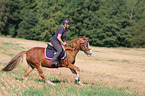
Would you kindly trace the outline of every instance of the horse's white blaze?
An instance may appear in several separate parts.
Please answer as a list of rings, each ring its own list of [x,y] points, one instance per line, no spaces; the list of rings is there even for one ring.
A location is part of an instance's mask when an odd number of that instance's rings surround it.
[[[88,43],[88,48],[90,49],[90,53],[93,54],[90,47],[89,42]]]

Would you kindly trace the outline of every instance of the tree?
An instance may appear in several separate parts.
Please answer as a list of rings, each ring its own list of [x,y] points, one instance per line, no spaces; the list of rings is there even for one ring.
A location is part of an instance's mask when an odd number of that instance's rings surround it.
[[[39,36],[40,34],[35,32],[34,26],[35,27],[38,21],[36,16],[35,13],[34,14],[31,10],[29,11],[24,11],[27,12],[23,15],[22,19],[23,17],[23,21],[19,24],[19,28],[17,32],[18,32],[18,37],[22,37],[28,39],[35,40],[39,40]]]
[[[9,0],[0,0],[0,34],[8,35],[8,32],[6,30],[9,18],[13,17],[12,16],[10,13],[10,8],[9,4],[10,6]]]
[[[145,49],[145,23],[141,23],[138,28],[139,29],[137,29],[134,31],[134,35],[132,41],[133,39],[132,46],[140,47],[144,47]]]
[[[10,36],[15,37],[17,36],[17,31],[16,31],[18,28],[19,23],[23,20],[20,18],[21,14],[20,16],[20,11],[23,9],[24,5],[23,0],[10,0],[10,13],[12,16],[13,17],[9,18],[7,32],[8,32]]]
[[[67,18],[73,23],[70,27],[67,32],[67,40],[69,41],[73,39],[77,38],[81,36],[85,36],[90,37],[89,40],[91,45],[98,46],[116,47],[120,46],[129,47],[137,45],[135,44],[140,44],[141,46],[145,45],[141,43],[136,43],[136,38],[141,37],[138,33],[140,30],[140,34],[141,33],[145,31],[137,29],[145,27],[143,25],[145,21],[145,7],[144,5],[145,1],[143,0],[5,0],[1,0],[0,3],[3,6],[0,6],[0,32],[1,34],[10,35],[13,37],[19,37],[29,39],[37,40],[50,41],[52,36],[53,36],[58,29],[62,23],[63,18]],[[143,37],[141,41],[144,41]]]

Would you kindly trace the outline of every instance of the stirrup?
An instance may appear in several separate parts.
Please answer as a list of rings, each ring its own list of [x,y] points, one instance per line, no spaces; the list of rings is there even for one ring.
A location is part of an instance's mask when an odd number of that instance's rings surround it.
[[[58,65],[57,61],[56,63],[51,63],[51,66],[57,66]]]

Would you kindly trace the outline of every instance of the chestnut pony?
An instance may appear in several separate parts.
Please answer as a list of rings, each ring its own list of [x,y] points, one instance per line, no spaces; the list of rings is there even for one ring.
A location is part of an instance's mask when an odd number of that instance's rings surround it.
[[[80,80],[79,77],[79,73],[80,69],[76,66],[74,65],[75,61],[75,58],[77,54],[80,51],[78,50],[85,51],[83,52],[89,56],[93,55],[92,54],[92,52],[89,45],[88,38],[84,37],[80,37],[82,38],[79,38],[72,40],[66,44],[65,51],[67,55],[65,59],[61,60],[61,63],[63,64],[58,64],[58,66],[51,66],[51,64],[52,60],[50,59],[46,59],[45,56],[45,48],[40,47],[36,47],[32,48],[27,51],[23,51],[21,52],[11,59],[11,60],[2,70],[6,72],[11,71],[15,68],[18,63],[19,65],[20,60],[22,59],[24,58],[22,58],[25,53],[26,55],[26,60],[28,64],[28,67],[24,74],[25,75],[25,79],[27,79],[28,74],[35,68],[36,68],[40,76],[47,82],[53,85],[56,85],[50,81],[44,76],[43,72],[42,67],[53,68],[64,67],[69,68],[74,75],[75,75],[75,79],[76,83],[81,84],[79,85],[83,85]]]

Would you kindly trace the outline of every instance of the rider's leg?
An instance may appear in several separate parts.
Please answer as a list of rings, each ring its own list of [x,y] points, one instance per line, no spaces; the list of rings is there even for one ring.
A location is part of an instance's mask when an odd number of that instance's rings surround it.
[[[51,63],[52,66],[57,65],[57,59],[61,53],[62,52],[62,48],[61,44],[57,41],[53,41],[51,42],[53,46],[56,50],[57,51],[52,60],[52,65]]]

